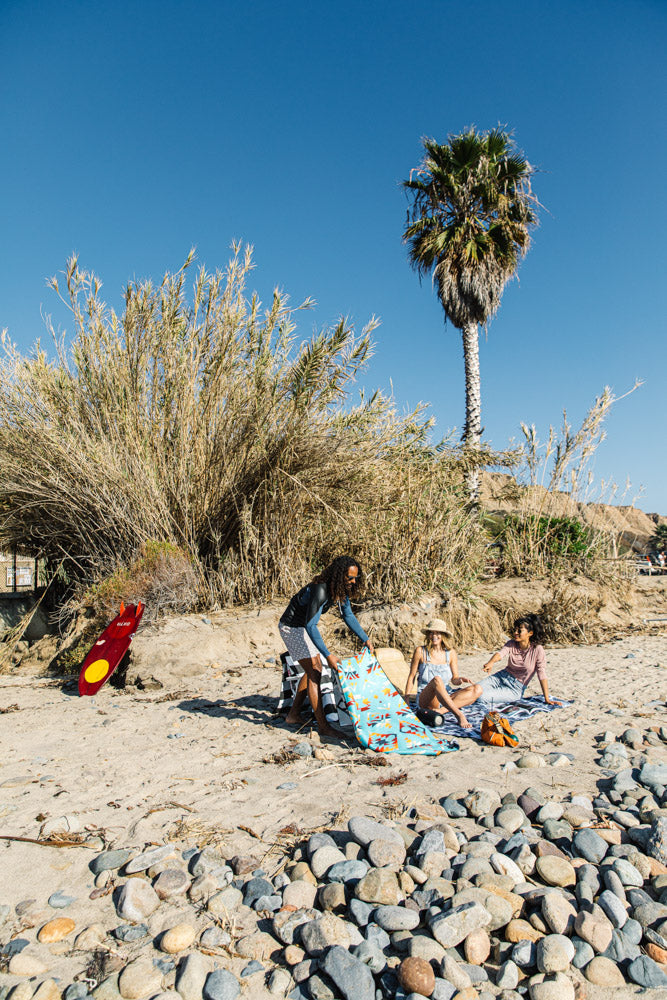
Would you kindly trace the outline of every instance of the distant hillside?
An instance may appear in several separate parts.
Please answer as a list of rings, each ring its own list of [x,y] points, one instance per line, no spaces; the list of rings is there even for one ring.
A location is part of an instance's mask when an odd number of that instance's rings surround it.
[[[653,513],[646,513],[630,505],[620,506],[596,503],[581,503],[574,500],[569,494],[561,492],[550,493],[542,487],[521,487],[510,474],[484,473],[482,479],[481,502],[488,512],[501,514],[521,510],[528,512],[543,513],[553,516],[579,516],[584,523],[589,524],[597,529],[614,533],[622,547],[641,553],[649,549],[649,540],[654,533],[657,525],[667,523],[667,517]]]

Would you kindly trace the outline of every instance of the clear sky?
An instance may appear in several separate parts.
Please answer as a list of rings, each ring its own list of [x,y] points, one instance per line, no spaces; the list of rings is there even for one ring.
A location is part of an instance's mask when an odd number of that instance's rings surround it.
[[[439,434],[464,423],[463,366],[459,332],[444,322],[436,296],[409,268],[401,239],[407,204],[400,182],[421,159],[420,137],[507,124],[530,162],[540,169],[532,185],[545,209],[531,249],[480,346],[485,437],[498,449],[519,434],[519,421],[536,424],[542,437],[565,409],[575,424],[607,383],[620,395],[640,377],[646,384],[614,409],[596,460],[597,477],[631,482],[639,507],[667,514],[667,355],[663,301],[667,258],[666,1],[653,0],[426,0],[413,6],[402,0],[340,0],[334,3],[206,0],[60,1],[0,0],[0,178],[3,263],[0,269],[0,324],[25,351],[44,333],[42,310],[65,328],[69,318],[45,283],[76,250],[82,266],[101,276],[107,302],[120,310],[124,283],[179,268],[192,244],[208,269],[225,265],[233,238],[255,245],[254,286],[265,300],[277,285],[296,303],[312,295],[318,308],[301,316],[303,336],[348,314],[360,328],[374,313],[381,319],[377,349],[363,385],[393,389],[400,407],[431,401]]]

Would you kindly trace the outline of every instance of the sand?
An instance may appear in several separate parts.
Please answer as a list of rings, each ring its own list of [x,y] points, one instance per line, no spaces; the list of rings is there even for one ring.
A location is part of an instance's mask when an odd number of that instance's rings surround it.
[[[129,693],[106,686],[93,698],[78,698],[74,685],[42,677],[0,677],[0,707],[19,706],[0,715],[0,831],[1,835],[38,838],[43,822],[65,815],[86,831],[101,831],[106,846],[142,846],[172,839],[183,845],[202,844],[209,836],[222,841],[228,854],[252,854],[271,873],[281,864],[280,844],[294,830],[307,831],[332,823],[337,815],[365,814],[395,818],[415,806],[425,817],[437,812],[440,798],[476,787],[494,787],[501,795],[535,785],[552,798],[595,792],[599,778],[594,739],[606,729],[618,734],[637,721],[642,729],[667,723],[667,636],[637,635],[606,644],[547,649],[551,696],[572,699],[573,704],[550,714],[538,714],[520,725],[520,750],[498,750],[463,739],[460,751],[435,758],[390,756],[386,768],[367,764],[373,756],[346,742],[325,745],[319,758],[287,763],[271,762],[271,756],[293,745],[295,734],[273,716],[281,675],[276,665],[226,670],[217,664],[182,683],[178,690]],[[102,846],[61,848],[0,839],[0,904],[14,905],[31,897],[41,906],[59,888],[78,898],[66,914],[76,920],[77,930],[96,919],[109,929],[119,923],[109,896],[102,911],[99,900],[88,900],[94,882],[86,864]],[[575,756],[572,765],[505,772],[502,766],[530,748],[542,754],[558,750]],[[478,679],[487,652],[460,656],[460,673]],[[382,787],[377,780],[405,773],[406,779],[396,786]],[[651,759],[667,762],[667,746],[650,747]],[[639,990],[629,986],[620,995],[633,996]],[[279,790],[284,782],[295,782],[294,790]]]

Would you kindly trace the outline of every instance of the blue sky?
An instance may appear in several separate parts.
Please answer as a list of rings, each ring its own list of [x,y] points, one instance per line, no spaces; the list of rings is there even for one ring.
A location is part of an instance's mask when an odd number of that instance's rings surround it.
[[[400,408],[429,400],[441,434],[464,423],[463,366],[459,332],[447,325],[428,280],[421,285],[408,265],[401,239],[407,204],[400,182],[421,159],[420,137],[507,124],[538,173],[533,187],[545,209],[531,249],[481,344],[483,419],[487,439],[498,449],[518,435],[520,421],[535,423],[542,437],[565,409],[575,425],[606,383],[620,396],[640,377],[646,383],[613,410],[594,468],[599,479],[633,482],[629,499],[644,491],[637,505],[667,515],[665,426],[667,353],[664,314],[667,133],[665,129],[667,6],[663,0],[426,0],[415,7],[396,0],[325,3],[213,2],[68,2],[0,2],[0,108],[3,265],[0,269],[0,324],[25,351],[44,333],[41,310],[66,328],[67,315],[44,283],[73,252],[103,280],[106,300],[119,310],[124,283],[178,268],[192,245],[208,269],[225,265],[233,238],[255,246],[254,286],[265,300],[277,285],[296,303],[312,295],[318,307],[301,318],[303,337],[347,314],[360,328],[373,314],[382,319],[364,386],[392,388]]]

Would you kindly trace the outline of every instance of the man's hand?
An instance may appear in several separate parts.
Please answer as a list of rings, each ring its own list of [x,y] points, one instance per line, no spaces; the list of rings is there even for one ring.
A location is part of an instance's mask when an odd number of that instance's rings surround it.
[[[335,669],[339,666],[341,662],[340,658],[334,654],[330,654],[327,658],[327,662],[331,669]]]
[[[375,650],[373,645],[371,641],[367,640],[364,644],[371,654],[373,656],[375,656]]]

